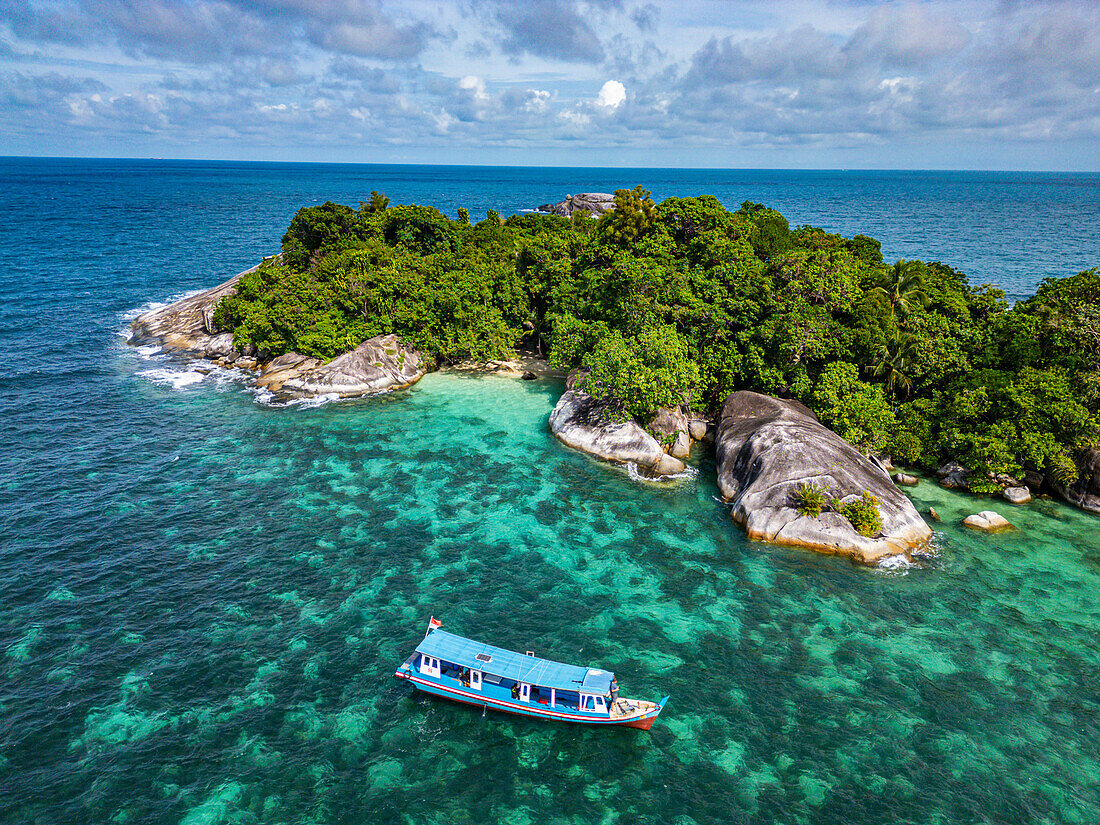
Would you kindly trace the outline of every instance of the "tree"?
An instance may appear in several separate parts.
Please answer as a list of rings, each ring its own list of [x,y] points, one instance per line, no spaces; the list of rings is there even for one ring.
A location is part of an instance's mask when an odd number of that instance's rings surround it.
[[[629,245],[656,221],[656,207],[650,196],[650,192],[639,185],[633,190],[621,189],[616,191],[614,197],[614,209],[604,214],[599,220],[596,230],[607,240],[622,245]]]
[[[377,191],[372,190],[369,202],[360,202],[360,211],[366,214],[375,214],[383,212],[387,209],[390,202],[389,198],[385,196]]]
[[[659,408],[679,405],[699,382],[699,370],[685,342],[671,326],[661,325],[648,327],[635,337],[626,337],[614,329],[600,337],[594,348],[583,360],[583,366],[589,371],[582,388],[594,397],[609,399],[617,404],[621,418],[633,417],[644,423],[648,421]]]
[[[910,374],[916,359],[915,347],[916,341],[912,335],[896,330],[879,351],[879,360],[872,371],[875,376],[884,378],[885,390],[896,398],[907,396],[914,385]]]
[[[899,320],[904,319],[917,306],[925,306],[929,300],[923,289],[923,280],[926,269],[921,261],[900,259],[888,271],[888,278],[885,286],[880,285],[873,288],[872,292],[881,296],[888,304],[894,317]]]
[[[811,407],[826,425],[843,438],[859,448],[874,452],[882,450],[887,444],[896,425],[896,419],[885,398],[881,387],[859,381],[857,366],[844,362],[834,362],[827,367],[818,379],[811,398]]]
[[[355,223],[355,212],[349,206],[328,202],[319,206],[305,207],[296,213],[282,240],[283,260],[293,268],[303,270],[308,266],[313,256],[320,251],[322,247],[337,240],[350,232]]]
[[[785,217],[776,210],[767,207],[762,204],[745,201],[737,214],[748,220],[750,228],[749,239],[758,257],[765,262],[791,248],[792,241],[789,223]]]

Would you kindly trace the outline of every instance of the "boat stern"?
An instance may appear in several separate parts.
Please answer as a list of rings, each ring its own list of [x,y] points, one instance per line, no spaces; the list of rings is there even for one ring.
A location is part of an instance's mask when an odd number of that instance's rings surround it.
[[[412,673],[412,665],[418,655],[414,652],[394,673],[394,678],[404,679],[408,678]]]

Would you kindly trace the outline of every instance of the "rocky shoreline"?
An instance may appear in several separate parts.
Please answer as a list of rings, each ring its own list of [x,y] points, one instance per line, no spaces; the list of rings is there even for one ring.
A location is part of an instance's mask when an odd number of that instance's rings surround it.
[[[254,374],[257,385],[288,399],[327,396],[350,398],[381,393],[412,386],[432,367],[429,359],[407,346],[394,335],[381,335],[364,341],[355,349],[328,362],[293,352],[271,357],[250,347],[242,351],[234,346],[232,332],[219,332],[214,322],[214,312],[218,301],[233,292],[241,278],[259,267],[253,267],[210,289],[139,315],[131,324],[132,335],[129,341],[132,345],[156,344],[168,351],[185,357],[206,358],[221,366],[244,370]]]
[[[706,438],[708,430],[706,421],[689,420],[686,411],[680,407],[659,410],[648,430],[632,419],[622,420],[615,416],[609,402],[594,398],[582,390],[585,373],[574,369],[566,379],[566,389],[550,415],[549,424],[554,435],[568,446],[614,463],[636,466],[643,476],[659,478],[682,475],[688,468],[683,460],[689,456],[692,442]]]
[[[576,370],[566,376],[533,353],[517,353],[515,360],[455,363],[447,369],[478,374],[501,374],[530,379],[567,377],[565,390],[549,417],[549,428],[564,445],[609,462],[635,466],[643,478],[673,478],[683,475],[694,443],[714,443],[720,492],[730,506],[732,519],[743,526],[750,539],[802,547],[874,565],[891,556],[909,556],[927,546],[933,533],[897,484],[913,485],[918,479],[899,472],[893,479],[885,465],[864,455],[820,423],[814,414],[800,403],[745,391],[732,393],[725,401],[717,424],[694,415],[684,405],[660,410],[647,425],[615,415],[610,403],[583,392],[584,373]],[[376,336],[327,363],[292,351],[273,358],[250,347],[242,351],[234,346],[232,333],[218,331],[214,321],[214,308],[253,267],[210,289],[142,314],[132,322],[131,345],[159,344],[164,350],[252,373],[258,386],[287,399],[318,397],[355,398],[411,387],[436,365],[392,334]],[[1100,514],[1100,451],[1094,450],[1075,485],[1057,492],[1070,503]],[[872,533],[859,529],[845,514],[847,505],[862,500],[873,501],[882,524]],[[832,504],[816,514],[799,507],[798,495],[808,484],[820,489]],[[968,526],[988,532],[1011,528],[1004,519],[987,510],[967,521]],[[950,463],[939,470],[944,487],[966,488],[966,470]],[[1006,491],[1006,499],[1023,506],[1031,493],[1023,484]]]

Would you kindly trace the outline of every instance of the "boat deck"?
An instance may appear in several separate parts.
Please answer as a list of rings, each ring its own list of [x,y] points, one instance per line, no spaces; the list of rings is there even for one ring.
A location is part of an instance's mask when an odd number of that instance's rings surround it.
[[[657,704],[653,702],[642,700],[619,698],[610,708],[610,718],[614,719],[625,718],[634,716],[652,711],[657,708]]]

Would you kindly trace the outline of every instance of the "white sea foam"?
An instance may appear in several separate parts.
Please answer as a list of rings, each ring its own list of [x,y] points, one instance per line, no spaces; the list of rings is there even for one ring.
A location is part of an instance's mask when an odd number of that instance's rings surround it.
[[[626,471],[631,479],[645,482],[662,483],[667,483],[673,481],[694,478],[699,474],[696,468],[688,466],[683,472],[664,476],[656,476],[647,474],[640,471],[636,463],[632,462],[626,462]]]
[[[893,572],[907,571],[919,565],[912,561],[903,554],[898,554],[883,557],[877,563],[877,567],[881,569]]]
[[[340,395],[333,393],[329,394],[324,394],[308,398],[295,399],[287,402],[287,406],[296,405],[304,409],[316,408],[333,401],[339,400]]]
[[[165,301],[148,301],[136,307],[120,312],[117,316],[122,325],[118,334],[128,341],[134,333],[130,327],[132,322],[142,315],[166,307],[175,302],[197,295],[206,290],[198,289],[184,292],[171,297]]]
[[[163,348],[160,345],[136,346],[133,351],[140,356],[147,359],[159,354],[163,352]]]
[[[257,404],[274,408],[286,408],[295,407],[301,409],[315,409],[332,402],[340,400],[340,396],[334,393],[315,396],[289,399],[281,398],[269,390],[261,388],[253,388],[253,395]]]
[[[154,302],[150,301],[141,305],[119,313],[119,320],[127,326],[138,317],[148,312],[169,306],[169,302]]]
[[[206,378],[208,374],[192,369],[174,369],[164,367],[154,369],[144,370],[136,373],[140,376],[157,384],[168,386],[178,389],[201,382]]]

